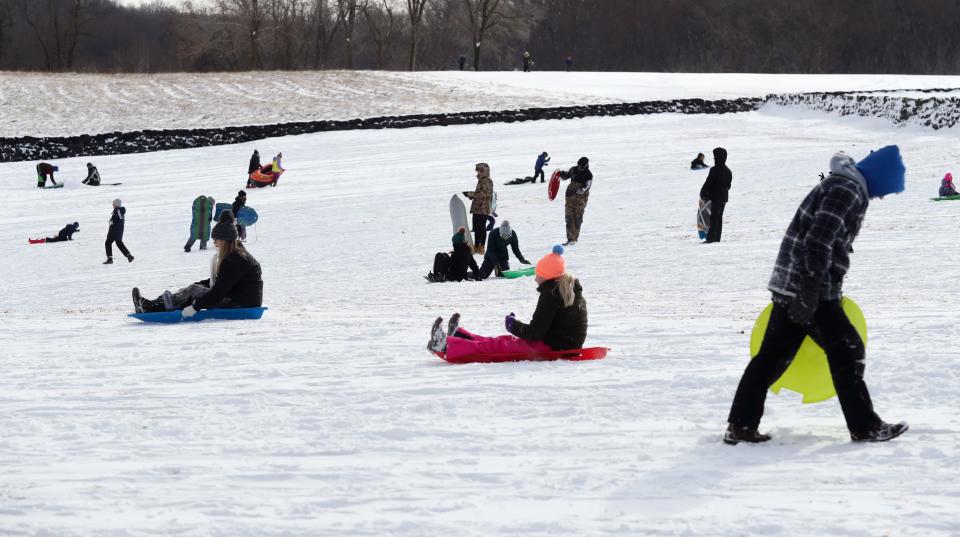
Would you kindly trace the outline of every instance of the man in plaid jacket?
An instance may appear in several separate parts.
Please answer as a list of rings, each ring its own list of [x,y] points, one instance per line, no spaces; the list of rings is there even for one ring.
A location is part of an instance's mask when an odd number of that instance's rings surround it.
[[[859,231],[870,199],[904,191],[905,169],[897,146],[887,146],[868,155],[859,164],[842,152],[835,154],[830,163],[830,175],[816,186],[802,202],[784,236],[768,287],[773,293],[773,310],[758,354],[748,365],[740,381],[728,419],[729,425],[723,439],[728,445],[743,442],[757,443],[769,440],[770,436],[758,432],[767,390],[786,370],[805,337],[809,335],[826,353],[833,381],[852,441],[886,441],[902,434],[908,427],[906,423],[886,424],[874,411],[868,390],[863,380],[865,353],[863,342],[841,307],[843,277],[848,269],[851,246]]]

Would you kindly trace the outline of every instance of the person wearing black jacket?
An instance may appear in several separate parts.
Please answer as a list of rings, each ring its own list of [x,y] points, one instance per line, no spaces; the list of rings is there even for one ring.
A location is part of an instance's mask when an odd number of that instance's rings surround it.
[[[89,186],[100,186],[101,182],[101,178],[97,168],[91,163],[87,163],[86,165],[88,173],[87,177],[81,182]]]
[[[474,354],[544,352],[582,348],[587,332],[587,309],[580,283],[573,275],[566,272],[562,246],[558,245],[537,263],[535,280],[538,286],[539,299],[532,319],[528,324],[517,320],[515,314],[511,313],[505,318],[504,325],[509,334],[493,337],[479,336],[459,327],[459,313],[452,315],[446,333],[443,329],[441,316],[436,319],[431,329],[431,336],[427,347],[431,351],[451,359]]]
[[[71,224],[68,224],[62,229],[58,232],[57,236],[53,237],[47,237],[45,240],[46,243],[67,241],[72,239],[73,234],[79,232],[79,224],[75,222]]]
[[[452,238],[453,251],[449,253],[440,252],[435,255],[434,268],[426,277],[429,282],[460,281],[467,279],[476,279],[480,270],[473,258],[472,251],[466,241],[466,229],[461,226]],[[472,269],[472,275],[467,271]]]
[[[722,231],[722,218],[725,205],[728,200],[728,193],[732,183],[732,173],[726,165],[727,151],[721,147],[717,147],[713,151],[715,165],[710,169],[708,176],[703,185],[700,192],[700,198],[711,203],[710,223],[705,243],[720,242]]]
[[[139,313],[146,312],[182,310],[183,317],[192,317],[198,310],[214,308],[250,308],[262,306],[263,289],[262,270],[256,259],[248,252],[239,241],[233,214],[229,211],[224,211],[211,234],[218,252],[211,260],[210,278],[196,282],[173,293],[166,291],[156,299],[150,300],[143,299],[138,288],[133,288],[133,299],[135,310]]]
[[[501,272],[510,270],[508,246],[512,249],[514,254],[522,264],[530,264],[519,251],[518,237],[515,231],[511,229],[509,221],[504,220],[500,227],[490,230],[487,242],[487,247],[477,278],[481,280],[488,278],[495,268]]]
[[[245,206],[246,200],[246,193],[244,190],[240,190],[232,205],[233,216],[238,217],[240,209]],[[246,235],[245,226],[240,225],[238,221],[237,225],[238,235],[240,240],[246,240]]]
[[[589,159],[584,156],[579,159],[576,166],[571,168],[567,171],[560,171],[560,177],[565,180],[569,178],[570,182],[565,192],[565,205],[566,241],[563,246],[575,245],[578,239],[585,209],[588,202],[590,189],[592,185],[593,175],[589,168]]]
[[[693,170],[699,170],[710,167],[706,164],[704,160],[705,156],[703,153],[698,153],[697,157],[691,162],[690,169]]]
[[[113,210],[110,220],[110,224],[105,244],[107,259],[103,264],[113,264],[112,245],[114,242],[130,263],[134,260],[134,256],[132,256],[122,241],[124,230],[125,214],[126,210],[120,199],[115,199],[112,204]]]
[[[897,146],[888,146],[872,153],[858,163],[842,152],[835,154],[830,163],[830,175],[812,189],[800,205],[783,238],[768,287],[772,294],[773,307],[758,353],[748,364],[738,385],[728,418],[728,426],[723,438],[724,443],[734,445],[741,442],[758,443],[770,440],[770,436],[758,432],[767,390],[787,369],[805,338],[809,336],[825,351],[832,379],[851,439],[857,442],[874,442],[890,440],[908,429],[907,423],[888,424],[876,414],[864,379],[866,351],[862,339],[847,317],[841,305],[843,280],[850,264],[848,252],[859,231],[871,198],[902,192],[905,184],[905,168]]]

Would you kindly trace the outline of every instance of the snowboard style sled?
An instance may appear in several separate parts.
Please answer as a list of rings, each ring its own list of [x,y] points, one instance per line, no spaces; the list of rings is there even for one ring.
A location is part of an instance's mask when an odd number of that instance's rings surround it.
[[[209,319],[237,320],[248,319],[260,319],[267,307],[259,307],[255,308],[206,309],[198,311],[195,315],[189,318],[182,317],[182,310],[175,310],[163,312],[137,313],[128,314],[128,316],[139,320],[146,323],[163,323],[167,324],[183,322],[194,322]]]
[[[502,277],[509,279],[513,279],[526,276],[531,276],[535,274],[535,267],[531,266],[502,272]]]
[[[699,198],[698,203],[698,208],[696,226],[699,238],[705,240],[709,231],[711,215],[711,201]]]
[[[578,361],[597,360],[605,357],[609,348],[597,347],[558,351],[531,352],[515,353],[494,353],[476,354],[450,359],[445,354],[432,351],[432,353],[450,363],[497,363],[527,361],[548,361],[563,360]]]
[[[548,197],[550,201],[554,201],[559,191],[561,178],[560,175],[560,169],[554,171],[548,183]]]
[[[520,177],[504,183],[504,185],[517,185],[521,184],[532,183],[530,184],[537,182],[533,176],[527,176],[525,177]]]
[[[943,201],[956,200],[960,200],[960,194],[956,194],[958,195],[946,196],[943,197],[929,198],[933,201]]]
[[[54,189],[61,188],[63,187],[65,183],[61,182],[62,183],[54,184],[56,185],[44,186],[41,188],[45,189]]]
[[[122,182],[116,182],[114,183],[101,183],[97,185],[91,185],[87,183],[83,183],[87,186],[95,186],[93,187],[100,186],[115,186],[123,184]]]

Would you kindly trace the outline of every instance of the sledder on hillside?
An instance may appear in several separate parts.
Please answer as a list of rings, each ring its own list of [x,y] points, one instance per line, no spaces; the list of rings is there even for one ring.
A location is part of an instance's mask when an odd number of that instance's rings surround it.
[[[274,157],[272,162],[251,172],[248,177],[247,188],[260,188],[268,186],[277,186],[277,183],[284,170],[281,163],[282,157],[282,151]],[[255,158],[259,163],[259,155],[255,153]],[[251,168],[254,162],[253,156],[251,159]]]

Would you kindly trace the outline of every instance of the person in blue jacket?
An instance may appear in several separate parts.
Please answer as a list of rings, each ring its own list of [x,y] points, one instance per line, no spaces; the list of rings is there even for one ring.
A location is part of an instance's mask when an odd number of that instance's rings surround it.
[[[538,176],[541,182],[545,182],[545,177],[543,167],[550,162],[550,158],[547,152],[543,151],[537,158],[535,165],[535,174],[533,178],[533,182],[535,183]]]

